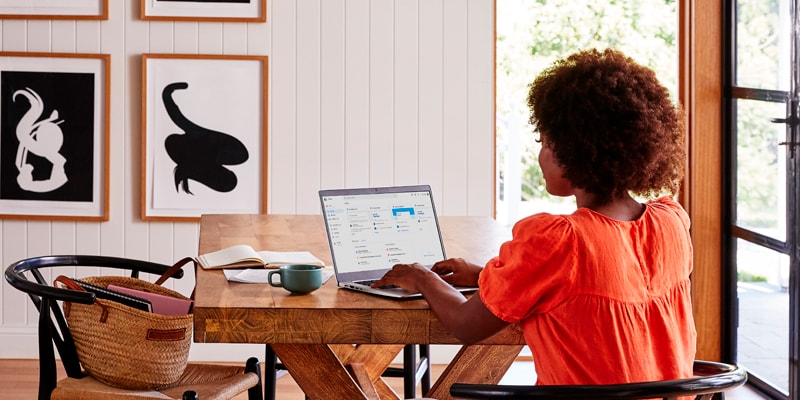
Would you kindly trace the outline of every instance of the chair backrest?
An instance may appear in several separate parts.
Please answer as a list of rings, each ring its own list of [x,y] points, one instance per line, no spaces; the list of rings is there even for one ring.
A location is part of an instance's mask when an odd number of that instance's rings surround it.
[[[451,386],[450,393],[456,399],[500,399],[504,398],[525,399],[616,400],[648,399],[661,398],[670,400],[688,396],[696,396],[696,400],[709,399],[714,395],[742,385],[747,381],[747,373],[743,368],[724,363],[696,360],[694,364],[695,377],[675,380],[607,385],[549,385],[533,386],[511,385],[491,385],[456,383]]]
[[[6,281],[13,287],[28,294],[39,311],[38,330],[38,341],[40,372],[39,383],[39,399],[50,399],[50,393],[56,388],[56,365],[53,344],[58,351],[67,375],[73,378],[80,378],[84,376],[66,320],[57,301],[66,301],[91,305],[95,300],[94,293],[79,291],[56,287],[44,278],[50,274],[41,272],[45,268],[72,266],[100,267],[124,270],[126,275],[137,278],[141,272],[161,275],[172,266],[139,260],[125,258],[88,255],[57,255],[31,258],[16,262],[7,267],[5,274]],[[177,278],[183,277],[183,271],[179,270],[170,277]]]

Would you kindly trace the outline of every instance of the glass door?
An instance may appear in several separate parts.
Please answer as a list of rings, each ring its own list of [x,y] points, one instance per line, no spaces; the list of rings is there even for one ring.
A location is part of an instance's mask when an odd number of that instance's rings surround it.
[[[800,160],[798,125],[798,39],[798,0],[727,0],[726,4],[727,22],[727,41],[724,71],[726,82],[725,117],[726,200],[725,219],[728,223],[726,231],[726,278],[730,289],[728,299],[729,323],[725,330],[727,358],[747,368],[754,385],[772,398],[799,398],[798,365],[798,290],[798,216],[800,189],[797,173]]]

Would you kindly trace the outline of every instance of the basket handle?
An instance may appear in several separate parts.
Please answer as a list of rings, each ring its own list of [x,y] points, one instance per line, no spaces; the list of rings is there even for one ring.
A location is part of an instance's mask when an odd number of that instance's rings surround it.
[[[196,265],[196,260],[191,257],[185,257],[177,262],[165,271],[155,282],[156,285],[161,285],[178,271],[182,269],[187,263],[192,262],[195,267]],[[70,289],[84,291],[86,290],[71,279],[71,278],[61,275],[54,279],[53,285],[56,286],[56,283],[61,283]]]
[[[178,271],[182,269],[187,263],[192,262],[195,267],[196,265],[196,260],[191,257],[185,257],[177,262],[163,273],[154,283],[157,285],[161,285],[168,279]]]
[[[87,291],[86,290],[75,282],[70,278],[63,275],[60,275],[54,279],[54,281],[53,285],[57,287],[56,283],[61,283],[66,287],[72,290],[85,291]]]
[[[57,287],[57,283],[61,283],[66,287],[72,290],[87,291],[86,289],[79,285],[72,279],[63,275],[60,275],[54,279],[53,285]],[[100,318],[100,323],[105,323],[107,319],[108,314],[108,310],[106,306],[99,302],[93,303],[100,306],[102,310]],[[64,314],[68,318],[71,310],[71,302],[65,301],[64,304]]]

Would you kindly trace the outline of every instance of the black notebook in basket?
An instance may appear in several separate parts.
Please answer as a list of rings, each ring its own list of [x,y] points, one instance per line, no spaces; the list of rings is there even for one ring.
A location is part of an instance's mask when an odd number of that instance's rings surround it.
[[[89,292],[95,293],[96,297],[117,302],[143,311],[152,312],[152,305],[149,300],[133,296],[105,288],[77,279],[73,279],[74,282]]]

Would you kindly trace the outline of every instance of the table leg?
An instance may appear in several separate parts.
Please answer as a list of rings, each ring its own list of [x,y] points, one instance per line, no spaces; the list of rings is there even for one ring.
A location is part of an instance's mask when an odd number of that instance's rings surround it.
[[[429,392],[424,395],[428,398],[433,398],[441,400],[452,399],[449,393],[450,386],[455,382],[490,384],[497,384],[522,350],[523,345],[473,345],[469,346],[463,346],[452,361],[446,368],[434,384]]]
[[[404,349],[405,345],[363,345],[330,345],[344,365],[357,364],[364,364],[366,370],[371,380],[381,399],[397,399],[401,398],[382,378],[383,373],[399,353]]]
[[[380,399],[400,399],[395,392],[381,379],[380,375],[402,349],[404,345],[361,345],[357,346],[343,345],[271,344],[273,350],[294,379],[306,395],[313,400],[332,398],[339,399],[369,399],[344,366],[351,364],[363,364],[363,368],[373,383]]]

